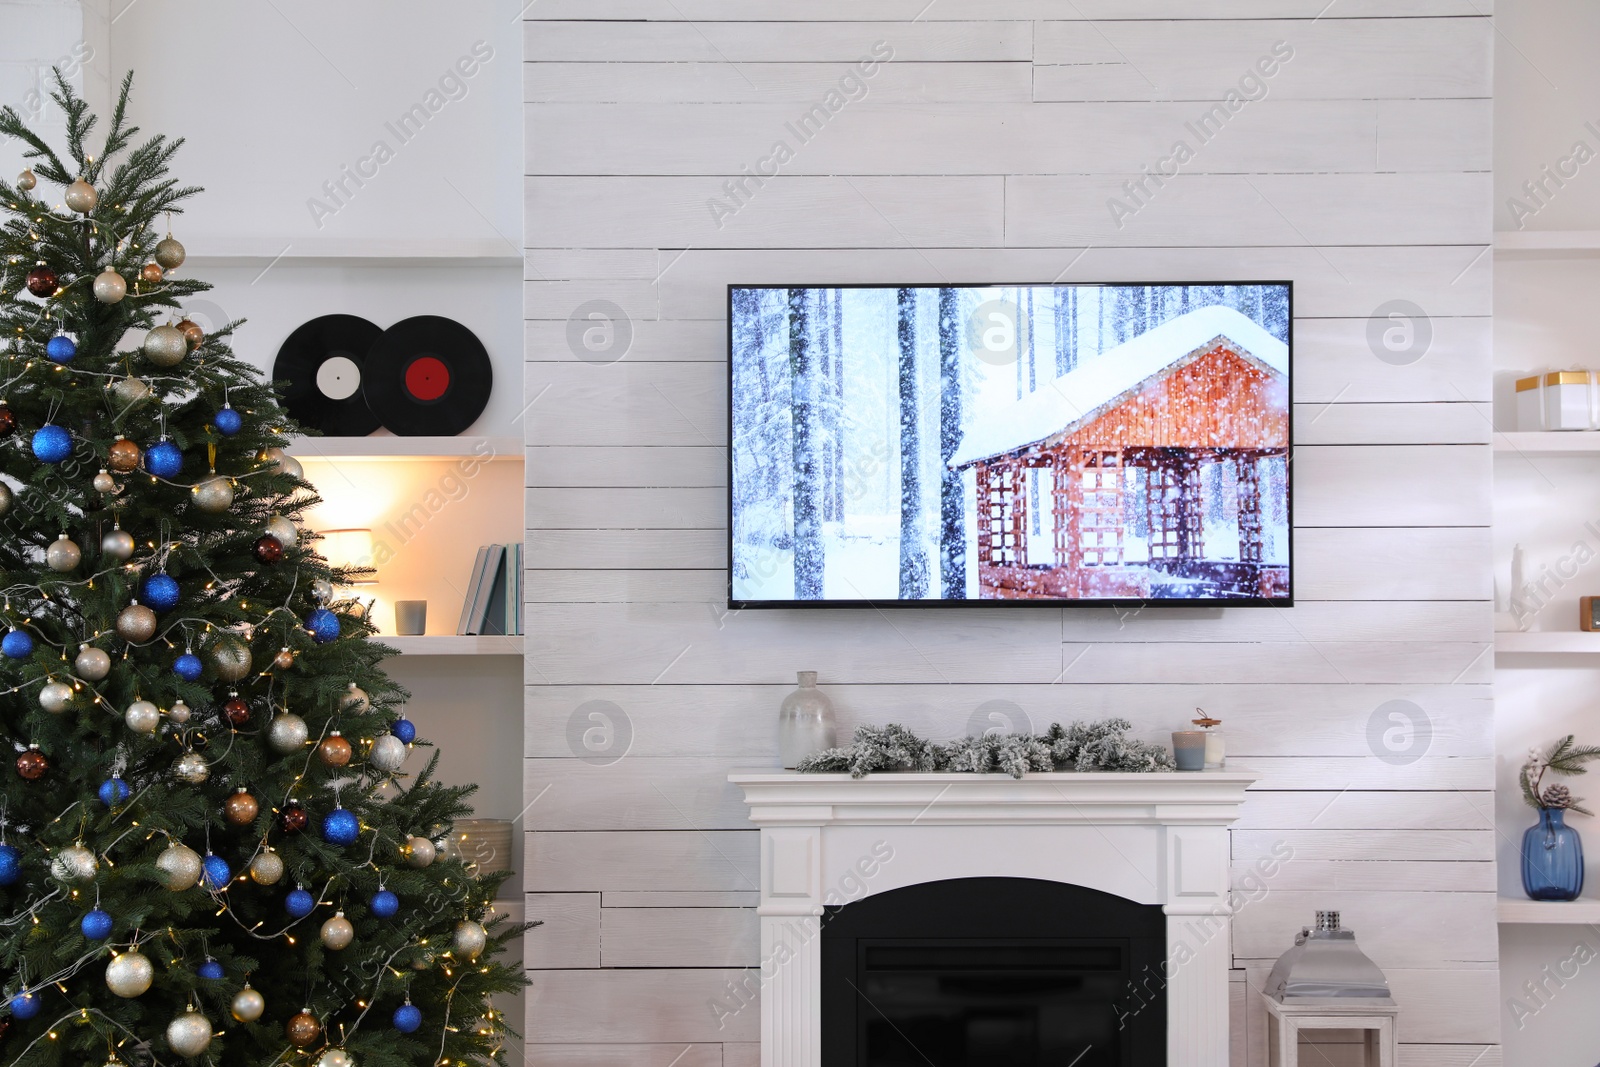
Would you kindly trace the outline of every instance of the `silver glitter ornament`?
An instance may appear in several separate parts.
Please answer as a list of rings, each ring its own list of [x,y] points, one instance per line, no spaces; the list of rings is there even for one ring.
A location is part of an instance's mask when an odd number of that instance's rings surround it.
[[[201,511],[214,514],[225,512],[230,508],[236,497],[231,480],[224,476],[211,474],[195,484],[190,491],[194,505]]]
[[[157,619],[154,612],[148,607],[135,603],[125,608],[118,615],[115,626],[117,635],[131,643],[140,643],[148,641],[154,636],[157,626]]]
[[[14,495],[10,487],[5,482],[0,482],[0,515],[3,515],[9,511],[14,501]]]
[[[166,270],[173,270],[182,265],[186,257],[186,250],[181,243],[168,234],[162,241],[158,242],[154,252],[155,261]]]
[[[172,844],[156,859],[156,867],[165,888],[174,891],[188,890],[198,884],[203,871],[203,859],[193,850],[182,844]]]
[[[486,929],[479,923],[472,921],[461,921],[455,928],[452,945],[454,953],[469,960],[475,960],[484,950],[487,944],[488,937]]]
[[[129,729],[140,734],[153,734],[160,726],[160,712],[155,704],[146,700],[139,700],[129,705],[125,712],[124,719]]]
[[[298,530],[293,521],[282,515],[274,515],[267,523],[264,532],[274,537],[282,545],[286,548],[292,547],[297,543],[298,535]]]
[[[303,469],[300,463],[294,458],[286,454],[282,448],[276,447],[270,447],[262,451],[260,458],[272,467],[275,473],[291,475],[296,478],[303,478]]]
[[[400,769],[407,757],[408,751],[406,744],[392,734],[385,734],[375,739],[368,757],[369,764],[381,772],[392,773]]]
[[[39,696],[40,705],[46,711],[52,714],[60,714],[66,711],[72,699],[73,691],[70,686],[60,682],[49,682],[41,690]]]
[[[142,379],[134,376],[130,376],[114,380],[108,387],[114,398],[124,407],[129,406],[149,396],[151,392],[149,385]]]
[[[187,1058],[194,1058],[205,1052],[211,1043],[213,1028],[207,1017],[192,1007],[171,1021],[166,1030],[166,1041],[173,1051]]]
[[[200,784],[207,780],[210,772],[208,763],[198,754],[191,751],[183,753],[173,765],[173,773],[179,779],[190,784]]]
[[[82,552],[79,546],[63,533],[46,548],[46,563],[50,569],[59,573],[69,572],[77,567],[82,558]]]
[[[141,353],[152,363],[161,368],[168,368],[178,365],[188,353],[188,343],[182,332],[173,325],[160,325],[149,331],[141,345]]]
[[[154,972],[153,966],[148,958],[136,951],[128,951],[115,956],[107,966],[105,974],[106,985],[115,995],[127,999],[138,997],[149,989],[152,983]]]
[[[250,878],[258,885],[268,886],[276,884],[284,874],[284,863],[275,851],[267,847],[251,861],[249,868]]]
[[[251,651],[246,645],[233,641],[223,640],[214,645],[210,652],[210,658],[220,680],[229,683],[241,680],[250,672],[253,663]]]
[[[98,870],[98,859],[94,852],[80,844],[74,844],[57,852],[52,859],[50,867],[51,874],[56,878],[71,884],[83,883],[93,879]]]
[[[111,269],[107,269],[97,275],[92,282],[92,292],[95,299],[103,303],[112,304],[120,302],[127,294],[127,281],[120,273]]]
[[[295,714],[284,712],[273,717],[268,726],[268,742],[271,748],[280,755],[286,755],[297,752],[304,748],[309,738],[309,730],[304,720]]]
[[[109,673],[112,665],[111,656],[102,649],[89,645],[81,647],[74,661],[74,670],[78,677],[90,682],[103,680]]]
[[[115,525],[112,530],[107,532],[102,539],[101,551],[107,556],[118,561],[124,562],[131,558],[137,548],[134,538],[126,531]]]

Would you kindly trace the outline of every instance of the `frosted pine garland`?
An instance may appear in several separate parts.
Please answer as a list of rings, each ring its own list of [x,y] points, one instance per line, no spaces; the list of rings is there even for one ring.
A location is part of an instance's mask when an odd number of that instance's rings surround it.
[[[858,727],[850,745],[826,750],[802,760],[797,769],[803,773],[849,773],[857,779],[873,772],[904,771],[934,772],[1005,773],[1019,779],[1029,771],[1073,770],[1080,771],[1158,772],[1174,770],[1173,758],[1165,748],[1125,736],[1133,726],[1127,719],[1111,718],[1088,723],[1076,722],[1067,727],[1055,723],[1043,734],[989,734],[943,742],[928,741],[897,724]]]

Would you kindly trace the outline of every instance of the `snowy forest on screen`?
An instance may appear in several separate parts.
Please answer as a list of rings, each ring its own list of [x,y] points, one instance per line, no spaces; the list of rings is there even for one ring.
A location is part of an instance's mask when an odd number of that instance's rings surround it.
[[[1289,286],[1265,283],[1224,285],[911,288],[818,288],[734,287],[730,294],[732,438],[732,599],[743,602],[1027,599],[1248,599],[1286,596],[1289,547],[1288,469]]]

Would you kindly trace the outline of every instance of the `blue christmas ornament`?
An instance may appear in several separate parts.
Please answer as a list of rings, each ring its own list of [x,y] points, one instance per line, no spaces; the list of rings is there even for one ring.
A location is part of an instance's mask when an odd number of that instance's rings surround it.
[[[409,745],[416,739],[416,729],[413,723],[403,717],[393,723],[390,730],[391,734],[404,743]]]
[[[24,659],[30,656],[34,649],[34,642],[30,635],[22,630],[12,629],[0,641],[0,653],[11,659]]]
[[[321,835],[326,842],[333,845],[343,847],[354,843],[360,835],[359,819],[348,810],[341,807],[332,810],[322,820]]]
[[[160,478],[173,478],[182,470],[183,456],[178,446],[169,440],[163,438],[147,450],[144,455],[144,464],[147,472]]]
[[[289,915],[295,918],[301,918],[309,914],[315,908],[315,901],[312,894],[302,888],[296,888],[289,893],[285,900],[285,908]]]
[[[13,1017],[19,1020],[28,1020],[37,1016],[42,1009],[41,999],[37,993],[25,989],[11,997],[9,1004]]]
[[[199,657],[191,653],[186,652],[178,657],[173,666],[174,672],[185,681],[192,682],[199,679],[203,671],[203,664]]]
[[[21,879],[21,853],[13,846],[0,844],[0,886],[12,885]]]
[[[107,807],[113,807],[129,798],[131,791],[126,782],[121,777],[114,777],[102,783],[98,791],[99,800]]]
[[[223,966],[214,959],[208,958],[196,969],[198,977],[205,980],[221,980],[225,975]]]
[[[226,861],[212,853],[208,853],[203,860],[203,867],[202,884],[206,889],[215,892],[225,888],[231,877],[231,871]]]
[[[109,913],[99,908],[95,908],[84,915],[80,922],[80,928],[85,938],[95,941],[103,940],[110,936],[113,929],[113,919]]]
[[[140,601],[159,613],[168,611],[178,603],[180,596],[180,590],[177,581],[164,572],[159,572],[146,577],[141,584],[140,593]]]
[[[230,437],[238,433],[242,427],[242,418],[236,410],[226,404],[213,416],[213,425],[223,436]]]
[[[49,339],[46,346],[46,355],[52,361],[59,364],[69,363],[74,359],[78,349],[72,338],[64,334],[56,334]]]
[[[340,624],[338,618],[331,610],[324,608],[316,608],[306,617],[306,627],[316,643],[327,643],[336,639],[340,632]]]
[[[393,1026],[402,1033],[412,1033],[419,1029],[422,1021],[422,1014],[419,1008],[407,1002],[396,1009],[393,1016]]]
[[[46,424],[35,432],[31,440],[31,448],[34,455],[39,461],[52,464],[61,462],[70,455],[72,446],[71,437],[67,430],[55,424]]]
[[[370,910],[373,915],[380,918],[389,918],[397,914],[399,907],[398,897],[392,892],[385,889],[381,889],[374,894],[369,903]]]

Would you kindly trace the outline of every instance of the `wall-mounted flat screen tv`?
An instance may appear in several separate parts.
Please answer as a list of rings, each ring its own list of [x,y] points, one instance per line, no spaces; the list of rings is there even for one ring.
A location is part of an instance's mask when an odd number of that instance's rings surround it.
[[[945,603],[1291,605],[1291,284],[1285,281],[1206,284],[730,286],[730,603],[736,607],[903,606]]]

